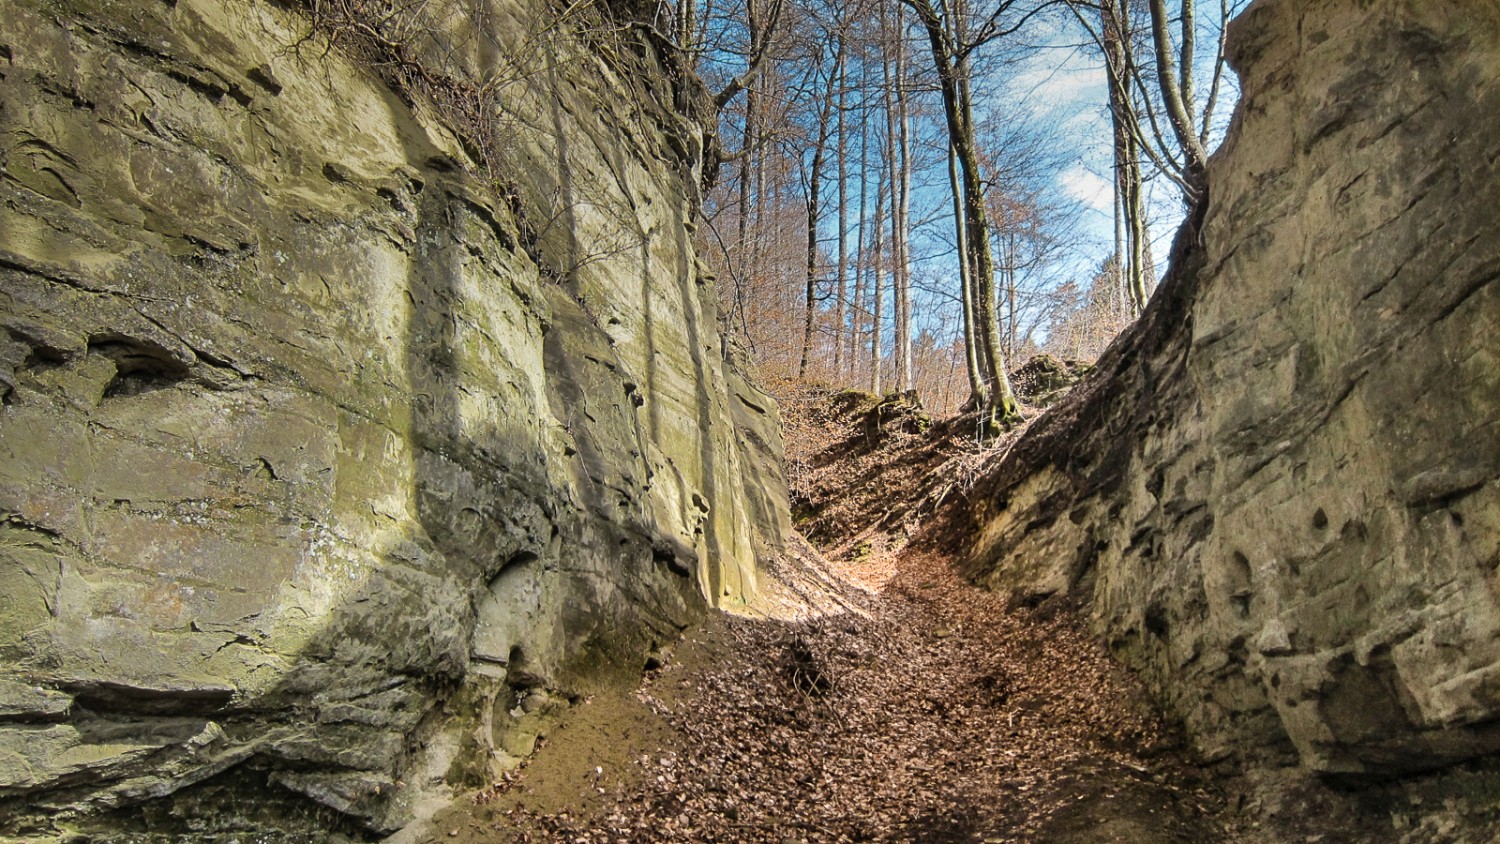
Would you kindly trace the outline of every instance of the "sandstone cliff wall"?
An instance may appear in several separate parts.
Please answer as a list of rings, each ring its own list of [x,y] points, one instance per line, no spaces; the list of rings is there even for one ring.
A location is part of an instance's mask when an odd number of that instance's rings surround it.
[[[1292,759],[1321,772],[1394,775],[1500,750],[1500,277],[1500,52],[1500,12],[1491,4],[1389,0],[1312,3],[1259,0],[1233,26],[1230,46],[1245,92],[1229,138],[1211,165],[1208,207],[1178,235],[1171,274],[1142,322],[1115,344],[1086,383],[1043,418],[980,487],[970,568],[977,580],[1033,601],[1068,593],[1087,602],[1097,629],[1185,723],[1205,756]]]
[[[709,606],[754,600],[756,554],[781,542],[786,510],[776,406],[723,363],[711,280],[700,274],[689,240],[704,130],[680,112],[695,95],[623,10],[592,8],[561,21],[539,1],[457,0],[426,4],[385,52],[334,26],[317,35],[298,4],[204,0],[8,0],[0,21],[0,837],[78,828],[99,835],[256,832],[259,841],[302,824],[361,836],[403,825],[424,790],[486,782],[496,765],[529,749],[539,719],[590,676],[639,669],[643,655]],[[468,108],[488,135],[448,119]]]

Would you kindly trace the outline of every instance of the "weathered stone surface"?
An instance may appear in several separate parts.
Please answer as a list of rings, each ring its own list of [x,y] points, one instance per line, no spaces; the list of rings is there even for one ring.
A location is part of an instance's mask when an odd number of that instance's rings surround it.
[[[99,841],[122,829],[169,838],[203,806],[254,814],[257,838],[311,840],[282,822],[333,823],[307,800],[355,821],[346,834],[389,830],[407,821],[421,792],[485,778],[519,746],[546,693],[600,672],[629,671],[706,607],[754,600],[757,550],[780,543],[787,510],[779,471],[760,471],[780,454],[775,405],[726,365],[715,328],[715,293],[693,259],[689,229],[703,130],[672,108],[683,90],[636,29],[551,25],[545,3],[427,3],[412,56],[441,55],[454,79],[500,83],[491,171],[432,103],[396,93],[345,51],[326,47],[291,3],[16,0],[0,18],[0,837],[80,828]]]
[[[1429,768],[1500,750],[1500,274],[1500,123],[1500,10],[1485,4],[1388,0],[1307,4],[1260,0],[1232,27],[1232,51],[1246,94],[1228,140],[1212,163],[1207,210],[1178,236],[1171,274],[1145,318],[1101,359],[1099,370],[1043,418],[982,486],[970,566],[978,580],[1024,598],[1072,591],[1090,601],[1096,627],[1185,722],[1206,756],[1291,757],[1316,771],[1383,775]]]
[[[72,704],[72,696],[52,690],[0,678],[0,721],[7,720],[43,721],[60,720],[68,714]]]
[[[1029,359],[1010,376],[1018,398],[1032,407],[1047,407],[1059,400],[1075,384],[1092,369],[1091,365],[1074,360],[1061,360],[1047,354],[1038,354]]]

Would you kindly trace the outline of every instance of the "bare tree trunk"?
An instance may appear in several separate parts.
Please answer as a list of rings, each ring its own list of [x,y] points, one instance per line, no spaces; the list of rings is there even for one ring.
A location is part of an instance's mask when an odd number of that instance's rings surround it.
[[[1018,315],[1017,310],[1017,285],[1016,276],[1018,259],[1017,255],[1018,247],[1016,236],[1012,228],[1005,233],[1004,263],[1002,269],[1007,305],[1007,318],[1005,340],[1005,353],[1008,359],[1014,360],[1017,354]]]
[[[1213,116],[1218,102],[1226,59],[1226,50],[1227,22],[1230,18],[1230,0],[1220,0],[1219,20],[1220,24],[1215,56],[1214,70],[1210,87],[1204,107],[1199,132],[1200,142],[1206,145],[1212,126]]]
[[[841,44],[836,50],[834,64],[818,115],[817,132],[807,179],[806,220],[807,225],[805,295],[805,320],[801,354],[798,371],[799,378],[806,378],[813,341],[818,306],[817,289],[819,264],[818,235],[820,207],[821,173],[829,137],[836,82],[840,75],[844,57]]]
[[[996,312],[995,272],[988,216],[973,125],[971,100],[960,85],[955,65],[960,53],[945,32],[942,18],[927,0],[904,0],[916,12],[927,33],[938,78],[951,142],[959,164],[963,195],[967,243],[972,259],[979,347],[989,367],[989,400],[983,411],[984,434],[990,435],[1019,417],[1019,409],[1007,374]]]
[[[989,378],[988,365],[980,349],[972,255],[967,239],[967,222],[964,211],[963,188],[956,151],[950,138],[947,150],[949,175],[955,226],[955,242],[959,260],[960,286],[963,314],[965,360],[970,390],[965,406],[977,410],[983,409],[989,402]],[[955,27],[966,18],[966,0],[950,0],[952,12],[943,22],[950,43],[957,43],[959,35]],[[956,86],[960,96],[966,96],[969,89],[969,67],[966,57],[953,62]]]
[[[740,74],[732,78],[726,86],[713,97],[717,109],[721,111],[743,90],[753,85],[768,57],[772,31],[776,29],[783,7],[783,0],[769,0],[769,9],[763,14],[757,0],[746,0],[746,23],[749,39],[746,69]]]
[[[810,169],[808,193],[806,204],[806,224],[807,228],[805,292],[805,319],[798,373],[799,378],[806,378],[813,341],[817,309],[818,233],[820,178],[819,171],[822,165],[823,150],[821,142],[815,149]]]
[[[677,0],[676,5],[677,42],[684,52],[690,54],[696,49],[697,21],[696,16],[697,0]]]
[[[752,274],[756,279],[766,275],[766,263],[763,259],[766,245],[766,231],[765,220],[766,212],[773,202],[767,191],[768,163],[766,154],[767,138],[775,123],[767,108],[770,97],[764,74],[757,74],[752,79],[746,93],[747,115],[754,114],[753,146],[749,147],[746,165],[753,177],[751,214],[753,218],[751,236]]]
[[[872,233],[867,239],[868,209],[870,174],[869,148],[870,144],[869,119],[869,108],[862,95],[860,115],[860,203],[858,219],[858,249],[856,260],[853,299],[851,307],[851,329],[848,342],[849,381],[854,384],[858,379],[860,341],[867,308],[864,300],[867,278],[870,270],[867,246],[874,238]],[[862,89],[869,91],[870,71],[867,63],[863,70]]]
[[[747,324],[751,321],[750,306],[755,297],[750,289],[754,271],[754,252],[751,236],[751,204],[752,182],[751,170],[754,163],[753,149],[756,142],[754,98],[753,93],[746,98],[740,162],[740,174],[737,229],[738,275],[742,281],[737,290],[737,306],[742,324]]]
[[[1124,198],[1128,212],[1126,217],[1129,248],[1129,261],[1127,267],[1127,281],[1129,288],[1131,314],[1138,317],[1143,312],[1149,299],[1148,270],[1149,230],[1145,215],[1142,175],[1134,141],[1129,141],[1126,150],[1127,158],[1123,159],[1121,177],[1124,188]]]
[[[983,407],[987,402],[986,381],[980,369],[975,322],[972,275],[965,234],[966,226],[963,214],[962,192],[956,155],[950,143],[948,150],[949,175],[951,186],[960,279],[960,291],[963,319],[963,342],[966,367],[970,390],[967,404],[976,409]]]
[[[1196,0],[1179,0],[1180,50],[1173,47],[1173,25],[1165,0],[1147,0],[1156,78],[1156,96],[1149,91],[1131,34],[1135,27],[1130,0],[1064,0],[1104,52],[1110,74],[1111,106],[1116,120],[1115,135],[1128,134],[1134,144],[1137,171],[1148,163],[1155,171],[1177,185],[1188,205],[1203,201],[1207,159],[1206,147],[1220,90],[1225,63],[1223,22],[1232,16],[1230,0],[1219,0],[1220,24],[1210,90],[1199,111],[1194,73],[1197,49]],[[1104,31],[1096,30],[1085,10],[1099,10]],[[1142,286],[1149,291],[1152,279],[1146,272]],[[1128,107],[1120,107],[1121,97]]]
[[[1120,123],[1114,116],[1111,108],[1114,146],[1112,166],[1113,180],[1113,249],[1110,261],[1112,307],[1122,311],[1122,305],[1129,300],[1128,286],[1123,272],[1125,244],[1125,238],[1123,174],[1122,170],[1119,145],[1120,141]],[[1113,91],[1111,91],[1111,102],[1113,102]]]
[[[899,213],[900,270],[898,296],[901,302],[902,323],[898,340],[902,348],[901,389],[909,391],[915,388],[913,378],[911,274],[910,238],[911,232],[910,209],[912,163],[909,96],[908,92],[904,10],[897,7],[897,104],[900,133],[899,145],[900,175],[897,194]]]
[[[1180,27],[1182,43],[1179,83],[1182,98],[1188,114],[1196,113],[1194,102],[1194,70],[1196,35],[1196,21],[1194,0],[1180,0]]]
[[[882,386],[881,371],[883,346],[882,325],[884,319],[882,286],[885,213],[885,194],[888,187],[884,171],[877,173],[876,205],[873,230],[874,240],[872,247],[872,265],[870,275],[871,318],[870,367],[870,392],[880,396]]]
[[[1132,33],[1129,0],[1104,0],[1101,9],[1104,53],[1108,69],[1108,93],[1114,139],[1114,162],[1117,203],[1124,227],[1124,250],[1117,249],[1118,265],[1131,315],[1138,315],[1143,311],[1149,296],[1142,252],[1150,235],[1145,218],[1140,148],[1131,124],[1139,125],[1139,118],[1128,87]]]
[[[758,86],[752,83],[746,94],[740,161],[741,175],[738,200],[738,246],[740,261],[740,274],[745,281],[737,292],[740,298],[741,322],[746,324],[755,321],[749,310],[756,298],[753,288],[757,272],[756,252],[752,232],[752,195],[754,191],[753,173],[762,179],[757,162],[759,142],[758,126],[759,98]],[[746,10],[747,22],[750,31],[752,53],[756,47],[759,29],[757,0],[747,0]]]
[[[1164,105],[1176,139],[1184,152],[1184,179],[1188,187],[1191,202],[1196,202],[1201,199],[1205,182],[1207,154],[1197,132],[1188,104],[1184,97],[1183,80],[1191,81],[1190,72],[1184,67],[1185,76],[1180,76],[1177,70],[1165,0],[1148,0],[1157,61],[1157,74]],[[1186,6],[1191,9],[1190,1]]]
[[[848,255],[848,216],[847,117],[847,63],[841,63],[835,83],[838,87],[837,98],[838,121],[837,126],[838,194],[838,246],[835,285],[835,308],[833,334],[833,370],[835,379],[843,379],[843,352],[846,310]],[[840,43],[840,54],[844,53],[846,45]],[[839,34],[841,40],[846,36]]]
[[[887,160],[891,189],[891,231],[890,250],[892,287],[894,311],[893,338],[896,390],[911,390],[911,345],[907,206],[910,193],[908,119],[907,93],[905,89],[905,47],[902,35],[904,16],[899,6],[894,27],[888,27],[882,10],[882,33],[887,59],[884,64],[887,123]]]

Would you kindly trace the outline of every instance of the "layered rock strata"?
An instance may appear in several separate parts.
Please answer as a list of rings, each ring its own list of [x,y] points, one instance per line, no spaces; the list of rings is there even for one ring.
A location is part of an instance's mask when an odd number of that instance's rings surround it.
[[[1484,4],[1391,0],[1302,3],[1259,0],[1232,26],[1230,48],[1245,93],[1228,138],[1211,164],[1208,205],[1177,237],[1171,272],[1144,319],[1110,349],[1094,374],[1040,421],[980,486],[969,569],[979,581],[1031,602],[1067,594],[1086,601],[1098,630],[1185,723],[1206,757],[1295,758],[1314,771],[1360,776],[1417,771],[1500,750],[1500,311],[1500,124],[1489,117],[1500,109],[1500,10]]]
[[[726,365],[716,329],[716,292],[695,261],[689,230],[705,137],[688,110],[697,94],[625,8],[573,6],[569,18],[529,0],[414,4],[416,19],[386,18],[373,42],[345,20],[315,20],[297,4],[195,0],[13,0],[0,25],[0,835],[201,836],[366,836],[402,826],[422,792],[482,783],[534,739],[537,721],[593,676],[630,670],[706,607],[754,600],[756,553],[777,547],[787,526],[776,406]]]

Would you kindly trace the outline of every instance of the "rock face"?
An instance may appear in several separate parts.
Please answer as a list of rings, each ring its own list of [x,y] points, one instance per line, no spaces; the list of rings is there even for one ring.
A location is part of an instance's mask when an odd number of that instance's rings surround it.
[[[1209,203],[1177,238],[1172,273],[1143,321],[1111,348],[1095,373],[1039,422],[981,486],[970,572],[980,581],[1029,601],[1068,592],[1088,603],[1098,630],[1183,721],[1207,757],[1292,758],[1316,772],[1383,775],[1426,769],[1500,750],[1500,293],[1500,125],[1488,117],[1500,108],[1500,10],[1489,4],[1387,0],[1313,3],[1259,0],[1232,26],[1232,59],[1243,78],[1244,98],[1228,140],[1211,165]]]
[[[328,21],[319,33],[295,4],[206,0],[13,0],[0,19],[0,838],[78,830],[95,837],[256,832],[256,840],[311,840],[297,825],[363,836],[405,824],[417,796],[434,788],[479,784],[534,738],[536,720],[590,676],[639,669],[645,653],[707,608],[755,600],[757,554],[780,544],[787,520],[776,406],[723,362],[712,282],[697,269],[689,228],[705,137],[682,107],[698,95],[620,8],[597,8],[559,24],[531,0],[419,3],[421,18],[387,21],[388,55]],[[450,116],[481,113],[484,137]],[[391,79],[429,79],[426,89],[393,87]]]

